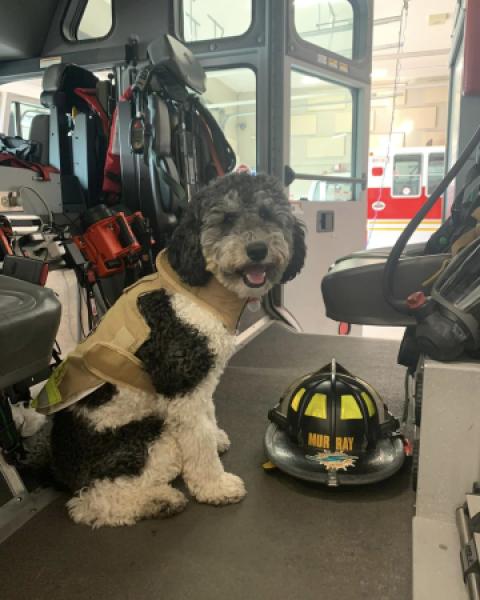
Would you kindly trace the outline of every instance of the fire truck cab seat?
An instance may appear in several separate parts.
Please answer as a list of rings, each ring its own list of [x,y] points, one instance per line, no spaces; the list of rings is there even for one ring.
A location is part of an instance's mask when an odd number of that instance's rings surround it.
[[[103,171],[107,146],[107,137],[103,131],[100,120],[87,103],[75,90],[78,88],[97,91],[97,86],[101,83],[109,84],[109,82],[99,82],[98,78],[88,70],[73,64],[58,64],[48,67],[44,72],[42,86],[41,103],[50,110],[49,129],[50,133],[49,156],[49,163],[60,170],[63,178],[74,176],[78,179],[88,206],[98,204],[103,180]]]
[[[0,275],[0,313],[3,317],[0,323],[0,339],[10,341],[0,346],[0,390],[31,377],[49,365],[52,357],[52,349],[60,322],[61,306],[54,292],[50,289],[8,276]]]
[[[413,318],[395,311],[384,299],[382,289],[383,270],[391,248],[381,248],[356,252],[338,259],[332,266],[322,281],[321,287],[327,316],[336,321],[364,325],[407,327],[416,323]],[[426,282],[441,268],[442,264],[450,255],[444,254],[424,255],[424,244],[413,244],[408,246],[398,264],[397,274],[394,289],[395,297],[406,298],[412,293],[421,290],[428,292],[431,288]]]
[[[41,165],[49,165],[49,149],[50,127],[50,117],[46,114],[38,114],[33,117],[30,130],[29,139],[40,144],[40,148],[38,158]]]

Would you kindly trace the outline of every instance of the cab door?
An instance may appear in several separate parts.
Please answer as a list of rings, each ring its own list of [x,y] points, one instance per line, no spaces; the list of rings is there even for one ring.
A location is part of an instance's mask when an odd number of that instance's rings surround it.
[[[368,150],[370,82],[373,14],[373,3],[368,0],[337,0],[333,2],[298,0],[290,4],[287,17],[288,35],[285,77],[287,84],[284,161],[296,174],[289,188],[289,195],[295,210],[307,227],[307,260],[302,273],[284,288],[281,301],[284,313],[290,314],[303,331],[309,333],[337,334],[339,324],[326,318],[320,286],[323,277],[337,258],[365,248],[367,235],[366,186]],[[354,328],[353,332],[360,333],[360,328]]]
[[[189,45],[207,71],[208,79],[205,101],[214,114],[237,153],[239,161],[256,171],[273,173],[286,184],[294,210],[307,226],[308,257],[302,273],[292,282],[276,289],[263,304],[268,315],[281,319],[303,331],[314,333],[336,333],[338,324],[326,319],[320,288],[321,280],[337,257],[365,248],[367,231],[366,220],[366,186],[373,7],[372,0],[242,0],[228,6],[207,0],[198,0],[184,4],[179,19],[179,37]],[[248,320],[250,324],[265,315],[260,311]],[[292,168],[296,174],[292,183]]]

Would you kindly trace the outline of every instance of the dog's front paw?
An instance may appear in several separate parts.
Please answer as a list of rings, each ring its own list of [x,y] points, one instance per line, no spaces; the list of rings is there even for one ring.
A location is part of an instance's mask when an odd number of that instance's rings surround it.
[[[195,493],[197,501],[205,503],[217,505],[235,503],[240,502],[246,494],[246,490],[243,480],[239,477],[230,473],[223,473],[220,478],[202,485]]]
[[[225,431],[221,429],[217,428],[216,435],[217,449],[220,454],[226,452],[230,447],[231,443],[229,438]]]

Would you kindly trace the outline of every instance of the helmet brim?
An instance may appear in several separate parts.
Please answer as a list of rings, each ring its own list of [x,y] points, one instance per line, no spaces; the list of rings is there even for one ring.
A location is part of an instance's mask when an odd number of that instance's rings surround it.
[[[284,432],[274,423],[270,423],[266,431],[264,443],[266,453],[269,459],[277,468],[294,477],[307,481],[320,483],[332,486],[343,485],[360,485],[374,483],[386,479],[396,473],[403,465],[405,458],[404,444],[401,436],[391,436],[378,440],[375,448],[357,457],[354,466],[327,471],[325,466],[314,460],[307,458],[301,448],[295,445]]]

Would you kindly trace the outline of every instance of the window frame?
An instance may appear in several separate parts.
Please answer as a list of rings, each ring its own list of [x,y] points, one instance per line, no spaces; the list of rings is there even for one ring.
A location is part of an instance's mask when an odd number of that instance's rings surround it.
[[[430,196],[438,184],[431,188],[430,177],[430,168],[431,158],[441,156],[443,157],[443,167],[442,176],[440,180],[442,179],[445,172],[446,158],[446,152],[435,151],[437,152],[429,152],[427,157],[426,180],[426,196]]]
[[[413,152],[411,153],[394,153],[392,157],[392,168],[391,191],[391,197],[397,199],[407,200],[412,199],[417,199],[421,197],[423,193],[424,167],[424,154],[417,152]],[[418,156],[420,160],[420,172],[418,176],[419,180],[419,187],[418,194],[413,195],[394,194],[395,174],[395,162],[398,157],[406,157],[410,156]]]
[[[249,26],[245,31],[240,34],[214,38],[204,38],[196,40],[186,40],[185,36],[184,17],[185,13],[184,6],[184,0],[179,0],[178,4],[177,21],[177,34],[181,42],[188,45],[192,44],[211,43],[215,43],[222,40],[240,40],[246,36],[250,35],[255,26],[256,20],[256,9],[257,1],[249,0],[251,9],[251,18]]]
[[[298,40],[312,48],[315,48],[318,52],[319,50],[338,58],[338,60],[342,62],[346,60],[351,63],[358,59],[358,25],[357,27],[358,19],[358,6],[350,0],[346,0],[351,7],[353,20],[352,23],[352,56],[348,57],[337,53],[329,49],[309,41],[303,37],[297,29],[295,21],[295,1],[292,2],[292,8],[293,12],[292,17],[292,23],[293,31]],[[328,63],[328,57],[327,59],[327,65]]]
[[[90,0],[70,0],[67,6],[64,14],[61,20],[62,25],[61,30],[62,37],[68,42],[76,44],[85,44],[102,41],[110,37],[114,30],[116,22],[115,3],[116,0],[110,0],[112,20],[110,29],[106,34],[101,37],[78,39],[78,31],[86,9]]]
[[[298,62],[293,62],[290,69],[290,87],[289,85],[290,99],[292,94],[291,75],[293,71],[300,74],[310,76],[333,85],[345,88],[350,92],[352,100],[352,119],[350,168],[351,176],[321,175],[317,175],[310,173],[299,173],[295,172],[295,180],[302,180],[324,182],[327,184],[346,183],[352,185],[352,198],[349,200],[326,200],[320,202],[331,202],[338,203],[355,202],[359,200],[361,195],[358,188],[360,185],[362,190],[365,190],[367,185],[367,178],[366,173],[358,177],[357,157],[358,121],[359,102],[358,89],[341,81],[328,77],[328,74],[313,72],[298,65]],[[291,126],[292,111],[290,103],[289,135],[290,141],[292,137]],[[292,163],[289,155],[288,164]]]
[[[238,69],[247,69],[253,73],[255,80],[255,170],[258,171],[259,167],[259,103],[258,92],[259,88],[258,81],[258,74],[257,69],[253,64],[247,63],[233,63],[231,64],[227,64],[223,66],[204,66],[206,74],[222,71],[228,71]],[[240,164],[238,154],[237,157],[236,155],[237,161],[236,167]],[[208,84],[208,75],[207,77],[207,86]]]
[[[7,135],[11,136],[15,136],[19,135],[18,133],[21,128],[20,120],[19,102],[14,100],[9,103],[7,111],[9,115],[8,122],[8,127],[6,131]],[[14,131],[10,131],[10,125],[13,120]],[[11,118],[13,113],[13,119]]]
[[[25,136],[23,131],[22,120],[25,114],[29,112],[33,112],[37,115],[40,114],[49,115],[51,112],[40,104],[35,104],[31,102],[26,102],[19,100],[15,100],[10,104],[15,106],[16,120],[16,128],[20,132],[16,134],[19,135],[24,139],[29,139],[29,137]],[[26,109],[22,113],[22,105]],[[28,136],[30,136],[30,130],[29,128]]]
[[[20,113],[18,109],[18,104],[27,104],[33,106],[38,106],[39,108],[43,108],[39,100],[33,97],[26,96],[10,91],[4,93],[4,116],[3,123],[0,119],[0,129],[8,134],[9,129],[10,114],[13,106],[15,111],[15,126],[18,131],[18,125],[17,118],[20,119]],[[47,114],[49,112],[46,108]],[[0,91],[1,93],[1,86]]]

